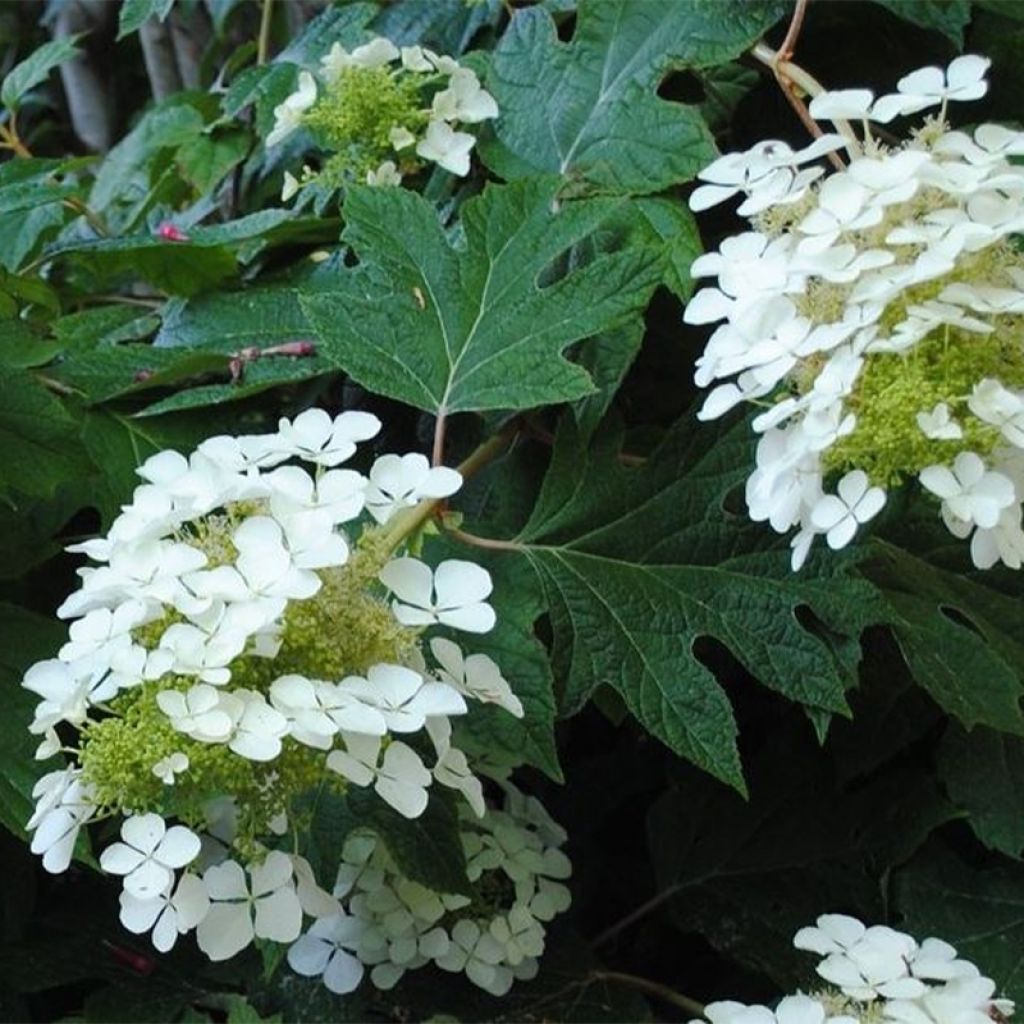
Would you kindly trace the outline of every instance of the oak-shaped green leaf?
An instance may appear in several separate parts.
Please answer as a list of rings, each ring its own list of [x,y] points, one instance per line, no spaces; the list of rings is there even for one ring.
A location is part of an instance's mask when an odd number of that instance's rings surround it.
[[[698,653],[698,642],[710,638],[725,646],[758,680],[794,701],[824,713],[848,713],[844,692],[854,681],[859,652],[856,643],[836,643],[836,637],[854,638],[879,612],[871,587],[851,572],[851,556],[813,559],[800,575],[791,573],[787,549],[769,532],[729,509],[729,498],[749,470],[750,435],[743,425],[727,433],[684,419],[642,468],[624,468],[617,460],[620,438],[605,429],[587,449],[570,417],[566,417],[533,515],[515,540],[542,580],[553,630],[555,674],[564,677],[563,711],[575,712],[601,684],[614,688],[641,723],[673,750],[739,790],[744,785],[735,744],[736,726],[727,696]]]
[[[602,199],[563,202],[558,199],[559,180],[546,177],[489,188],[463,206],[460,231],[454,238],[444,233],[434,206],[415,193],[397,189],[351,188],[345,202],[345,239],[360,257],[361,267],[340,277],[334,293],[302,296],[301,304],[320,340],[320,352],[369,389],[433,413],[496,409],[520,409],[579,398],[595,390],[586,371],[561,356],[567,345],[619,324],[643,307],[662,274],[662,254],[638,247],[596,255],[591,261],[552,280],[559,259],[618,210],[626,200]]]
[[[939,751],[939,771],[952,799],[968,812],[970,825],[980,841],[990,848],[1019,860],[1024,852],[1024,788],[1020,785],[1024,775],[1024,739],[979,727],[967,732],[952,722],[944,735]]]
[[[975,868],[940,846],[934,844],[896,876],[894,905],[902,917],[901,928],[920,938],[935,935],[954,945],[960,956],[977,964],[984,975],[994,979],[999,995],[1019,1001],[1024,997],[1024,866],[1009,862],[985,868]]]
[[[945,712],[957,718],[967,729],[981,724],[1003,732],[1024,735],[1024,714],[1020,705],[1024,692],[1024,644],[1020,631],[1020,601],[987,584],[977,575],[970,577],[958,571],[948,571],[893,545],[876,542],[877,556],[865,565],[865,572],[878,586],[887,608],[885,617],[917,682]]]
[[[481,147],[487,165],[507,179],[546,171],[584,180],[605,189],[639,193],[656,192],[690,178],[715,155],[711,135],[697,107],[660,99],[656,91],[661,81],[671,70],[709,67],[730,60],[749,48],[784,12],[786,4],[752,0],[581,0],[572,42],[560,44],[552,18],[541,6],[518,11],[494,53],[487,83],[501,110],[495,127],[498,143]]]

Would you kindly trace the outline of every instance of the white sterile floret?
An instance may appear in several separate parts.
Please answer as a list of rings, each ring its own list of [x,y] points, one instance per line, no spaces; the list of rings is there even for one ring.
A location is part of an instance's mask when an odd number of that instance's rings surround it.
[[[366,922],[343,913],[318,919],[289,949],[287,956],[288,963],[297,973],[307,977],[322,976],[324,985],[334,994],[346,994],[354,991],[362,979],[364,972],[363,963],[350,951],[357,949],[366,927]]]
[[[286,202],[295,196],[301,188],[301,182],[291,172],[286,170],[283,176],[283,180],[280,198],[282,202]]]
[[[451,930],[451,942],[448,952],[434,961],[441,969],[452,972],[464,972],[469,980],[492,995],[499,996],[506,994],[510,988],[513,980],[512,972],[501,965],[504,955],[503,945],[488,932],[483,932],[475,922],[464,919],[457,922]]]
[[[477,816],[482,818],[486,809],[482,784],[472,772],[464,752],[454,747],[450,747],[440,755],[432,770],[433,778],[442,785],[459,791]]]
[[[314,595],[322,583],[313,571],[298,566],[284,542],[284,532],[280,524],[270,517],[250,516],[234,532],[232,539],[238,554],[235,567],[248,589],[248,594],[240,599],[269,597],[306,599]]]
[[[422,729],[428,716],[465,714],[468,709],[463,698],[455,688],[445,682],[427,682],[417,671],[397,665],[378,664],[370,667],[366,678],[355,676],[345,678],[337,685],[341,693],[379,712],[388,731],[399,733],[411,733]]]
[[[899,93],[913,98],[914,104],[905,109],[903,113],[911,113],[944,103],[949,100],[971,101],[983,98],[988,88],[985,76],[991,63],[989,59],[974,55],[964,55],[954,59],[944,71],[937,67],[924,67],[901,78],[897,85]]]
[[[392,606],[396,617],[403,625],[420,626],[438,623],[470,632],[483,633],[493,628],[496,618],[494,611],[485,601],[493,589],[490,574],[480,566],[463,560],[445,560],[434,570],[419,560],[406,557],[391,561],[380,572],[379,579],[396,596]]]
[[[785,143],[777,140],[764,140],[745,153],[725,154],[697,174],[698,178],[708,184],[699,186],[690,196],[689,205],[692,210],[701,211],[742,193],[747,197],[738,210],[743,215],[753,214],[774,204],[796,202],[806,194],[810,184],[824,173],[819,166],[796,172],[795,168],[844,147],[846,143],[840,135],[826,134],[801,150],[795,151]]]
[[[207,562],[206,554],[193,546],[182,542],[151,540],[112,549],[108,565],[78,569],[83,586],[67,598],[57,611],[59,618],[72,618],[86,613],[94,608],[118,606],[127,600],[149,602],[172,603],[180,586],[179,581],[183,575],[203,568]]]
[[[175,886],[172,881],[160,894],[143,900],[126,889],[120,893],[120,919],[125,928],[135,934],[142,934],[151,930],[151,939],[155,948],[161,952],[168,952],[173,948],[179,935],[184,934],[196,927],[208,911],[209,901],[206,889],[199,877],[190,873],[183,873]]]
[[[988,470],[983,460],[974,452],[961,452],[954,461],[952,467],[937,465],[927,467],[921,471],[919,478],[923,486],[942,500],[944,508],[956,519],[985,528],[995,527],[1002,511],[1017,501],[1013,480],[998,472]]]
[[[80,770],[69,768],[65,770],[46,774],[33,788],[32,795],[37,801],[35,810],[26,827],[34,833],[29,849],[35,854],[41,855],[44,869],[49,873],[58,874],[68,869],[80,829],[97,811],[88,785],[82,781]]]
[[[910,973],[910,964],[918,950],[917,944],[912,937],[885,926],[866,927],[855,919],[839,915],[825,915],[818,919],[817,927],[801,929],[794,938],[795,947],[824,954],[824,959],[817,965],[817,973],[853,999],[868,1002],[878,999],[915,999],[928,990],[925,984]]]
[[[365,183],[370,186],[377,187],[396,187],[401,184],[402,178],[394,161],[387,160],[380,163],[377,168],[368,170],[365,176]]]
[[[274,108],[275,123],[265,142],[266,147],[270,148],[281,143],[300,127],[303,114],[313,105],[317,97],[316,81],[308,71],[300,71],[298,81],[298,89],[287,97],[283,102]]]
[[[338,42],[334,43],[326,56],[321,59],[321,71],[328,84],[336,81],[344,70],[355,67],[369,69],[383,67],[399,59],[400,51],[389,39],[379,37],[366,44],[360,46],[349,52]]]
[[[431,640],[430,649],[439,667],[439,678],[448,683],[462,694],[483,702],[496,704],[517,717],[522,717],[524,713],[522,703],[512,692],[509,684],[503,677],[497,664],[486,654],[471,654],[465,657],[459,646],[442,636]]]
[[[949,406],[943,402],[939,402],[929,411],[923,411],[916,414],[916,421],[923,434],[930,439],[939,440],[957,440],[963,437],[963,430],[959,423],[952,418]]]
[[[327,697],[331,685],[293,674],[279,677],[270,686],[270,702],[287,720],[290,735],[301,743],[323,750],[330,750],[332,739],[340,728],[330,713],[331,705]]]
[[[713,1024],[825,1024],[826,1020],[831,1024],[853,1024],[855,1018],[829,1016],[823,1003],[816,999],[802,994],[783,997],[774,1010],[762,1005],[749,1005],[732,1001],[720,1001],[708,1004],[705,1009],[706,1018]]]
[[[274,466],[293,457],[327,467],[335,467],[355,454],[357,443],[375,437],[381,426],[380,420],[372,414],[354,411],[344,412],[333,418],[325,410],[314,408],[306,410],[292,421],[285,417],[279,421],[277,434],[258,435],[244,439],[256,463],[261,466]]]
[[[113,697],[118,691],[117,679],[102,668],[95,669],[88,666],[70,666],[56,658],[34,664],[27,672],[22,682],[23,687],[43,698],[36,707],[30,733],[41,734],[62,721],[77,725],[85,721],[90,707]]]
[[[979,419],[998,428],[1005,439],[1018,448],[1024,448],[1024,395],[1005,388],[997,379],[986,378],[976,384],[968,401],[968,407]]]
[[[200,683],[183,693],[175,690],[164,690],[158,693],[156,699],[158,706],[169,718],[173,728],[191,738],[203,742],[220,742],[226,740],[234,726],[233,717],[223,705],[221,692],[213,686]]]
[[[426,457],[418,453],[410,453],[402,456],[387,454],[378,458],[372,467],[369,476],[369,485],[366,491],[366,507],[378,523],[386,523],[397,511],[414,505],[426,498],[438,499],[451,496],[461,487],[462,477],[457,471],[446,467],[431,467]]]
[[[222,696],[222,701],[238,702],[238,709],[232,716],[235,726],[228,742],[229,748],[240,756],[250,760],[261,762],[274,760],[281,752],[283,739],[289,732],[288,720],[267,702],[262,693],[248,690],[237,690]]]
[[[416,154],[424,159],[436,163],[441,167],[458,176],[467,176],[470,168],[470,153],[475,143],[475,137],[468,133],[455,131],[444,120],[430,120],[424,137],[416,144]]]
[[[209,911],[198,924],[197,935],[200,948],[213,961],[229,959],[250,944],[255,937],[289,944],[299,936],[302,923],[302,910],[293,881],[293,866],[287,855],[279,851],[270,851],[262,863],[250,865],[247,880],[245,871],[237,862],[230,860],[207,869],[202,878],[210,901]]]
[[[475,73],[467,68],[458,68],[451,74],[448,87],[434,95],[432,103],[432,116],[443,121],[452,122],[476,123],[498,117],[498,106],[492,95],[483,89]]]
[[[188,769],[190,762],[188,757],[184,752],[176,751],[156,762],[151,769],[154,775],[167,785],[174,785],[176,774],[181,774]]]
[[[107,847],[100,856],[100,865],[105,872],[124,876],[124,890],[141,899],[151,899],[163,892],[172,882],[175,870],[192,862],[199,855],[201,843],[198,836],[186,827],[177,824],[168,829],[164,820],[156,813],[127,817],[121,828],[122,841]]]
[[[405,817],[414,819],[424,812],[428,801],[426,787],[431,783],[431,775],[416,752],[402,742],[397,741],[389,743],[380,762],[381,738],[354,734],[344,734],[346,750],[333,750],[327,757],[327,767],[348,779],[357,786],[367,786],[372,782],[378,795]]]
[[[991,979],[978,976],[975,969],[975,974],[953,978],[940,987],[930,988],[920,997],[914,1000],[902,999],[889,1000],[885,1005],[883,1011],[886,1020],[907,1024],[986,1024],[994,1019],[1007,1018],[1006,1009],[1012,1014],[1013,1004],[993,999],[997,985]]]
[[[885,504],[886,496],[883,488],[871,486],[867,476],[863,471],[854,470],[844,476],[838,483],[838,495],[825,495],[815,504],[811,512],[811,521],[816,529],[826,534],[827,544],[833,549],[843,548],[852,540],[858,527],[878,514]]]

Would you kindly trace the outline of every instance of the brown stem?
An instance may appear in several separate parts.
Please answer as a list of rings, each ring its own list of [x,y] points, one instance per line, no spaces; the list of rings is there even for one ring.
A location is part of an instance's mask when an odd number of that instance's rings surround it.
[[[793,14],[785,37],[778,51],[780,59],[787,61],[791,59],[795,51],[796,45],[803,23],[809,0],[796,0]]]
[[[590,945],[595,949],[611,940],[639,920],[646,916],[677,893],[683,888],[682,883],[677,883],[659,892],[639,906],[634,908],[630,913],[609,927],[595,938]]]
[[[384,534],[384,542],[393,549],[407,536],[420,527],[442,507],[445,499],[427,499],[394,517]],[[518,432],[518,424],[514,421],[509,426],[480,445],[456,468],[464,480],[473,476],[503,452]]]
[[[784,94],[801,120],[813,137],[820,137],[822,131],[810,114],[806,105],[796,92],[797,88],[807,95],[815,96],[825,92],[824,86],[804,69],[798,65],[784,58],[781,53],[761,41],[750,50],[751,55],[771,70]],[[860,143],[848,121],[837,119],[833,123],[838,133],[843,136],[851,153],[858,154],[860,150]],[[839,171],[846,167],[837,153],[829,153],[829,159]]]
[[[695,1016],[703,1016],[705,1009],[703,1004],[660,983],[634,975],[613,971],[592,971],[588,977],[594,980],[621,984],[657,997]]]
[[[447,415],[447,411],[443,408],[439,409],[436,417],[432,450],[432,465],[436,467],[443,465],[444,446],[446,429]]]

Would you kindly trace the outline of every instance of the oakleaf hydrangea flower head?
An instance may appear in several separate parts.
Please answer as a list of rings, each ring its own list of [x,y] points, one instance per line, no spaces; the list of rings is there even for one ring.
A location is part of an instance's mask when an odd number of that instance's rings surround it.
[[[943,68],[928,67],[902,77],[895,93],[876,98],[869,89],[846,89],[815,96],[808,109],[815,119],[861,121],[865,136],[826,134],[800,151],[774,140],[719,158],[702,173],[690,205],[696,211],[737,197],[751,228],[694,261],[692,276],[717,280],[696,294],[684,314],[690,324],[718,324],[697,364],[696,382],[710,390],[698,417],[712,420],[749,401],[762,408],[751,424],[761,439],[745,493],[750,517],[792,537],[792,567],[799,569],[818,536],[834,549],[844,547],[883,510],[890,489],[915,482],[936,501],[943,521],[956,537],[968,538],[974,565],[1019,568],[1024,560],[1024,259],[1009,239],[1024,228],[1024,171],[1010,159],[1024,153],[1024,133],[988,123],[968,132],[953,131],[945,121],[949,105],[985,95],[987,59],[967,54]],[[870,125],[933,110],[902,145],[889,145],[872,135]],[[827,172],[822,158],[844,154],[844,169]]]
[[[933,936],[919,943],[911,936],[884,925],[867,926],[851,916],[825,913],[811,926],[800,929],[794,937],[794,947],[818,955],[817,974],[831,986],[810,995],[799,993],[782,998],[775,1009],[725,1000],[707,1004],[704,1015],[711,1024],[859,1024],[864,1021],[893,1022],[900,1024],[983,1024],[987,1021],[1005,1021],[1015,1012],[1012,1001],[994,998],[996,984],[982,975],[975,965],[958,957],[955,947]]]
[[[256,939],[292,944],[308,918],[333,920],[308,933],[298,970],[316,969],[338,992],[359,981],[365,957],[354,968],[349,947],[355,934],[330,891],[335,878],[317,880],[300,853],[316,793],[340,798],[362,788],[407,819],[424,814],[434,785],[454,790],[477,834],[502,817],[487,818],[483,784],[457,743],[451,720],[466,715],[472,703],[493,703],[518,716],[524,711],[496,662],[472,649],[472,638],[495,625],[490,573],[464,558],[428,564],[421,549],[422,502],[434,503],[457,492],[463,477],[416,454],[382,456],[367,476],[350,465],[360,446],[378,433],[381,423],[369,413],[310,409],[261,435],[210,438],[188,455],[165,450],[138,468],[143,481],[104,537],[74,546],[94,563],[79,570],[81,585],[59,608],[70,628],[56,655],[29,668],[22,685],[40,698],[30,730],[45,737],[38,757],[70,753],[73,761],[41,778],[33,793],[32,849],[53,873],[66,871],[83,828],[95,818],[121,818],[120,837],[98,852],[99,867],[122,881],[121,922],[163,952],[191,930],[210,959],[229,959]],[[537,860],[537,891],[523,895],[524,906],[540,900],[558,872]],[[466,633],[467,652],[437,631]],[[363,63],[383,59],[381,48],[351,57]]]
[[[378,988],[391,989],[405,973],[433,963],[444,971],[464,973],[471,982],[493,995],[504,995],[516,980],[533,978],[545,946],[546,924],[570,905],[569,891],[564,883],[571,873],[571,865],[559,848],[566,838],[541,809],[506,782],[503,806],[487,806],[481,816],[460,808],[462,845],[470,865],[471,895],[436,892],[406,878],[380,841],[371,835],[355,832],[344,842],[334,894],[343,904],[341,912],[318,920],[289,949],[288,962],[295,971],[306,976],[321,976],[326,987],[337,993],[352,992],[366,972]]]
[[[336,41],[313,74],[308,69],[300,72],[296,91],[275,108],[275,124],[265,142],[268,148],[278,145],[302,127],[328,156],[318,171],[304,165],[300,178],[286,170],[281,199],[287,202],[307,186],[317,184],[329,190],[355,181],[377,187],[399,186],[403,178],[432,162],[458,176],[468,175],[475,136],[458,128],[497,118],[499,111],[493,96],[483,88],[476,74],[449,57],[415,45],[399,49],[389,39],[378,37],[350,51]]]

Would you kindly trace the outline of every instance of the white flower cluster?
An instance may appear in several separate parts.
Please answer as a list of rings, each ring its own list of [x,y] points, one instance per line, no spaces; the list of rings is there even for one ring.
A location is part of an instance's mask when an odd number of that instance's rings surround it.
[[[384,125],[391,155],[365,170],[365,183],[378,186],[400,185],[403,165],[412,169],[417,162],[406,158],[411,152],[423,161],[432,162],[458,176],[468,175],[475,135],[456,129],[463,124],[476,124],[499,116],[495,100],[481,85],[477,75],[454,59],[417,45],[400,48],[381,36],[349,52],[336,41],[320,64],[318,79],[308,71],[300,72],[297,89],[275,108],[275,123],[265,142],[268,148],[280,144],[302,125],[311,123],[309,115],[320,100],[327,108],[337,101],[338,116],[323,123],[326,144],[332,143],[332,133],[339,133],[338,146],[350,139],[361,144],[360,134],[368,134],[367,120],[350,116],[356,103],[365,100],[373,107],[375,100],[381,117],[398,116],[399,120]],[[287,171],[282,196],[285,202],[317,177],[306,167],[301,181]],[[402,119],[401,100],[407,101],[421,88],[433,88],[427,109],[406,103],[406,117]],[[409,87],[396,95],[400,103],[393,107],[382,94],[396,85]],[[360,72],[383,72],[385,79],[368,78],[360,88]]]
[[[988,59],[963,55],[945,69],[925,68],[903,77],[896,93],[876,98],[866,89],[819,94],[809,105],[813,118],[837,121],[847,134],[826,134],[798,152],[780,141],[763,141],[744,153],[724,155],[705,169],[689,203],[695,211],[738,196],[753,229],[729,238],[693,263],[693,277],[717,276],[717,286],[699,290],[684,313],[691,325],[719,322],[697,364],[696,381],[702,387],[722,380],[705,399],[700,418],[715,419],[744,401],[764,407],[752,423],[761,440],[745,493],[751,518],[784,533],[797,528],[791,543],[793,569],[801,567],[815,537],[824,536],[831,549],[841,548],[885,505],[887,489],[913,478],[941,501],[942,520],[958,538],[970,536],[973,562],[983,569],[1000,562],[1019,569],[1024,558],[1024,260],[1008,239],[1024,228],[1024,169],[1010,160],[1024,153],[1024,133],[986,123],[969,133],[951,130],[945,121],[947,104],[984,96]],[[891,148],[872,135],[871,124],[938,107],[906,143]],[[849,161],[844,170],[827,173],[817,161],[843,151]],[[864,125],[861,141],[842,122],[848,118]]]
[[[545,943],[545,924],[570,906],[570,893],[562,881],[571,875],[571,864],[560,848],[567,836],[538,802],[505,783],[505,809],[488,809],[480,819],[463,811],[462,840],[475,896],[438,893],[405,877],[375,836],[355,833],[345,843],[333,895],[343,904],[332,915],[320,917],[288,951],[288,963],[298,974],[322,977],[326,987],[337,994],[354,991],[369,966],[371,982],[380,989],[391,989],[406,972],[432,963],[445,971],[462,972],[476,985],[494,995],[505,995],[515,979],[534,978]]]
[[[812,996],[799,993],[783,998],[775,1008],[725,1001],[708,1004],[704,1011],[711,1024],[864,1024],[869,1021],[897,1024],[988,1024],[1009,1019],[1015,1008],[1011,1001],[994,998],[996,983],[982,975],[975,965],[958,957],[955,948],[938,938],[928,938],[919,944],[910,936],[883,925],[867,927],[855,918],[837,914],[819,916],[815,926],[800,929],[793,940],[796,947],[820,955],[817,974],[837,989]]]
[[[98,564],[79,570],[81,585],[58,610],[73,623],[57,657],[32,666],[22,684],[41,698],[30,729],[43,737],[37,756],[44,759],[66,749],[75,762],[42,778],[36,787],[32,847],[51,873],[67,869],[80,828],[94,817],[125,814],[120,840],[101,852],[101,868],[123,878],[122,919],[134,932],[152,929],[157,948],[169,949],[178,934],[198,927],[199,945],[215,960],[232,955],[257,936],[290,943],[298,936],[302,917],[326,902],[301,859],[271,849],[275,835],[301,830],[290,803],[315,787],[372,787],[382,800],[410,819],[423,813],[433,781],[463,793],[477,815],[485,812],[482,787],[452,739],[450,717],[465,714],[468,699],[492,703],[519,717],[524,710],[495,663],[483,653],[467,654],[447,636],[421,637],[434,625],[480,634],[494,627],[490,575],[475,563],[450,559],[433,568],[401,551],[417,515],[394,518],[423,500],[447,497],[461,487],[461,474],[417,455],[382,455],[366,475],[342,466],[382,425],[371,414],[310,409],[265,435],[210,438],[188,457],[167,450],[149,458],[138,471],[144,480],[104,537],[73,546]],[[434,751],[430,764],[404,740],[421,730]],[[62,746],[77,731],[78,747]],[[365,510],[362,533],[352,532]]]

